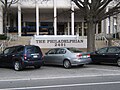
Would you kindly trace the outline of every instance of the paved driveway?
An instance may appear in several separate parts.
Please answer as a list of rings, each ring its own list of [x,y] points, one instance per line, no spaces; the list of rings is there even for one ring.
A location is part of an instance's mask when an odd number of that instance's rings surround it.
[[[81,77],[90,77],[101,76],[105,76],[120,75],[120,67],[119,67],[112,65],[86,65],[83,67],[74,67],[70,69],[64,69],[63,67],[55,66],[43,66],[39,69],[35,69],[32,67],[26,68],[25,70],[21,71],[14,71],[13,69],[5,68],[0,68],[0,81],[9,80],[23,80],[38,79],[49,79],[54,78],[52,79],[59,78],[68,78],[72,77],[70,78]]]

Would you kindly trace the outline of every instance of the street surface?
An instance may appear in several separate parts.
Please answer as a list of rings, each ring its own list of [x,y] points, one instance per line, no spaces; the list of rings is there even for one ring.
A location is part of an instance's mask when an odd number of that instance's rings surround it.
[[[0,90],[38,90],[106,90],[120,90],[120,67],[118,67],[114,65],[86,65],[83,67],[74,67],[70,69],[64,69],[63,67],[57,66],[44,66],[40,68],[42,69],[35,69],[32,67],[26,68],[25,70],[21,71],[14,71],[13,69],[5,68],[0,68]]]

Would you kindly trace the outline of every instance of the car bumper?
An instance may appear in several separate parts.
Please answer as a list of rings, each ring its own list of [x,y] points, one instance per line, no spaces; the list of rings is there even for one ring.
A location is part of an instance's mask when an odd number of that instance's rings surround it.
[[[36,61],[26,61],[22,62],[22,65],[25,66],[33,66],[38,65],[42,66],[43,64],[43,60],[40,60]]]
[[[91,58],[85,58],[83,59],[74,59],[71,61],[71,65],[74,66],[85,64],[88,64],[92,62]]]

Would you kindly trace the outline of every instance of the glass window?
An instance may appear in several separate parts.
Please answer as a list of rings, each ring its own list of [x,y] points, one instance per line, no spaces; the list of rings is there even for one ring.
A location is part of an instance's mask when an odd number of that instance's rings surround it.
[[[41,49],[39,47],[35,46],[34,49],[35,49],[35,53],[39,53],[42,54]]]
[[[62,49],[58,49],[57,52],[57,54],[65,54],[66,52],[66,50]]]
[[[57,52],[55,51],[57,50],[53,49],[49,51],[48,54],[55,54]]]
[[[120,49],[118,48],[116,48],[116,53],[120,53]]]
[[[117,48],[109,48],[108,51],[108,53],[115,53],[116,49]]]
[[[108,53],[120,53],[120,49],[112,47],[108,49]]]
[[[4,54],[10,54],[14,52],[15,50],[15,48],[8,48],[4,50]]]
[[[17,53],[22,53],[24,49],[24,47],[20,47],[17,49]]]
[[[27,50],[27,54],[31,54],[34,53],[34,47],[28,47]]]
[[[76,48],[67,48],[70,52],[74,53],[78,53],[82,52],[80,49]]]
[[[107,48],[102,48],[98,50],[97,53],[106,53],[107,52]]]

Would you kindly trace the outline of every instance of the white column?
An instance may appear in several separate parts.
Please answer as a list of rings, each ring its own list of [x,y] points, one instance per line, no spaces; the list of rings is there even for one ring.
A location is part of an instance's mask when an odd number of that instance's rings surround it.
[[[54,0],[54,35],[57,35],[57,10],[56,3],[57,5],[56,1],[58,0]]]
[[[105,20],[102,20],[101,23],[101,33],[105,33],[106,32],[105,29]]]
[[[0,34],[3,34],[3,10],[1,6],[0,7]]]
[[[84,36],[84,22],[82,22],[82,36]]]
[[[21,36],[21,7],[19,3],[18,6],[18,36]]]
[[[70,23],[68,21],[67,25],[68,29],[68,35],[70,35]]]
[[[74,5],[72,4],[74,4],[71,0],[71,25],[72,35],[74,35]]]
[[[96,26],[96,34],[98,34],[98,23]]]
[[[36,4],[36,34],[39,35],[39,7],[37,1]]]

